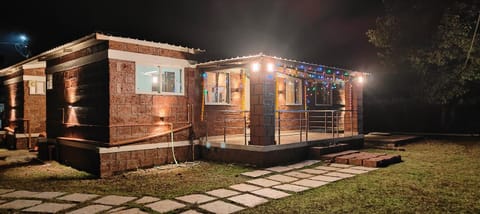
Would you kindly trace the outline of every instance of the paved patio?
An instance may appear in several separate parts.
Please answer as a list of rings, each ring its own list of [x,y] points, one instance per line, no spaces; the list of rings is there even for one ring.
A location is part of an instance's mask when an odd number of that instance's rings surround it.
[[[0,189],[0,213],[6,212],[25,213],[31,212],[50,213],[70,213],[74,214],[87,213],[148,213],[144,210],[150,210],[160,213],[172,212],[177,213],[203,213],[207,212],[223,214],[233,213],[286,197],[295,196],[297,193],[320,187],[339,180],[346,179],[373,171],[378,168],[361,167],[342,164],[331,164],[327,166],[311,166],[320,162],[315,160],[310,160],[290,165],[274,167],[242,173],[242,176],[253,178],[243,183],[237,184],[227,187],[208,191],[204,193],[193,194],[181,196],[174,199],[162,199],[148,196],[140,197],[109,195],[101,195],[77,193],[51,192],[39,192],[9,189]]]
[[[307,141],[307,134],[304,129],[303,131],[297,130],[293,130],[289,131],[280,131],[280,142],[278,136],[278,132],[275,133],[275,140],[277,144],[287,144],[298,143]],[[245,140],[248,145],[249,137],[249,132],[247,132],[246,141],[245,139],[245,134],[226,135],[226,138],[222,135],[214,136],[208,136],[208,142],[217,143],[221,143],[225,142],[228,144],[245,145]],[[308,131],[308,141],[315,141],[328,139],[332,139],[333,137],[338,138],[351,137],[359,134],[356,132],[350,132],[335,134],[327,132],[317,131]]]

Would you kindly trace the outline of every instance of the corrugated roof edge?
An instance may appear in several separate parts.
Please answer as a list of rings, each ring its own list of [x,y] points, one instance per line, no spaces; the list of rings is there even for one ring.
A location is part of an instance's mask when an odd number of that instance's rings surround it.
[[[351,72],[360,72],[351,69],[341,68],[338,67],[319,64],[312,63],[301,61],[290,59],[283,58],[275,56],[271,56],[263,54],[264,53],[259,53],[259,54],[243,56],[239,56],[225,59],[215,60],[199,63],[198,62],[195,66],[199,67],[219,63],[237,60],[245,60],[260,57],[264,57],[271,58],[277,60],[285,61],[298,64],[302,64],[311,66],[322,67],[338,70],[346,71]]]
[[[105,40],[120,41],[137,44],[149,46],[159,47],[168,49],[181,51],[191,53],[196,53],[205,52],[205,50],[189,48],[187,47],[172,45],[167,43],[163,43],[143,40],[136,39],[125,37],[114,36],[99,32],[95,32],[80,38],[64,44],[54,48],[50,49],[39,54],[19,62],[7,67],[0,69],[0,77],[8,75],[13,73],[16,71],[8,72],[20,66],[36,60],[41,60],[42,57],[45,57],[51,54],[64,49],[65,48],[75,45],[93,38],[101,40]]]

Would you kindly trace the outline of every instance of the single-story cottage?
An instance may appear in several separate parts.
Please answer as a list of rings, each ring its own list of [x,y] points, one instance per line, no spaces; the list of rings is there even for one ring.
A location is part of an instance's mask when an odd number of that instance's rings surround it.
[[[342,142],[363,142],[362,127],[362,83],[363,73],[350,70],[270,56],[262,54],[198,63],[197,58],[204,50],[95,33],[40,54],[38,59],[45,62],[46,90],[46,129],[49,148],[40,153],[52,153],[59,162],[104,177],[130,170],[181,161],[188,161],[200,158],[208,160],[234,162],[264,166],[296,161],[307,158],[309,148],[318,145],[326,145]]]

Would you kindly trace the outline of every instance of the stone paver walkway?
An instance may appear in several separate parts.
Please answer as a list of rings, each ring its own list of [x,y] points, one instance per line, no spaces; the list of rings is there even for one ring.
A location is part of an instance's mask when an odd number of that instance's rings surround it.
[[[150,210],[160,213],[172,212],[177,213],[193,214],[206,212],[224,214],[233,213],[289,196],[334,182],[367,173],[379,169],[375,168],[342,164],[334,164],[309,167],[319,161],[313,161],[305,161],[285,166],[278,166],[246,172],[241,175],[252,179],[243,183],[232,185],[228,187],[211,190],[206,192],[180,196],[173,199],[163,199],[149,196],[137,197],[126,196],[55,192],[38,192],[9,189],[0,189],[0,213],[9,212],[18,213],[22,212],[55,213],[59,212],[72,214],[93,213],[118,213],[116,214],[146,213]]]

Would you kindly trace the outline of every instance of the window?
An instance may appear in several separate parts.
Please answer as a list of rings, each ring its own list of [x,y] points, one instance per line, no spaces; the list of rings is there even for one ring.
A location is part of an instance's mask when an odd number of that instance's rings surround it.
[[[286,104],[289,105],[298,105],[302,104],[302,84],[301,80],[293,78],[287,78],[286,81],[286,88],[285,86],[286,92]]]
[[[136,68],[135,81],[136,93],[153,93],[177,95],[183,95],[183,73],[182,69],[178,68],[163,67],[143,65],[137,65]]]
[[[230,104],[230,90],[229,77],[230,79],[229,73],[223,72],[206,72],[204,78],[204,82],[205,104]]]
[[[53,89],[53,75],[51,74],[47,74],[47,89]]]
[[[29,94],[34,95],[45,95],[45,82],[43,81],[38,81],[30,80],[29,83]]]
[[[331,83],[325,82],[318,82],[315,88],[315,105],[332,105],[332,94]]]

